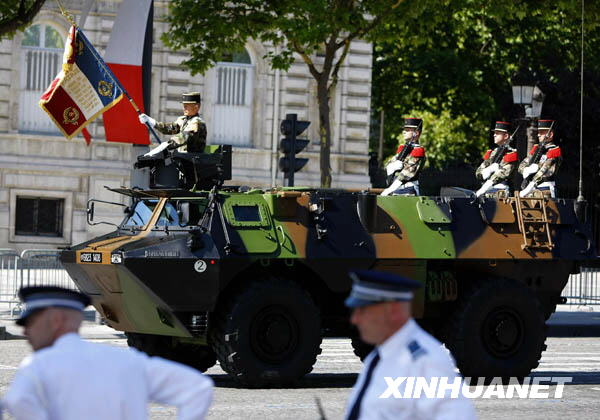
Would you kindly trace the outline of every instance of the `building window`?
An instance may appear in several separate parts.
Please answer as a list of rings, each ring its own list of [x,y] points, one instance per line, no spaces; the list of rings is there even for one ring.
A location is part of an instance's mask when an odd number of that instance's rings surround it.
[[[251,146],[253,90],[254,82],[254,67],[251,62],[251,58],[247,51],[243,50],[226,53],[216,65],[214,70],[213,87],[213,95],[211,102],[213,117],[208,130],[212,130],[211,142],[217,144],[231,144],[235,146]]]
[[[16,235],[38,236],[51,237],[63,237],[63,225],[64,199],[58,198],[23,197],[17,195],[16,202],[16,207],[15,230]]]
[[[19,107],[19,131],[24,132],[31,132],[55,134],[59,133],[52,121],[38,105],[39,99],[42,94],[61,70],[64,50],[64,37],[52,26],[45,24],[37,24],[31,26],[24,31],[22,43],[21,60]]]

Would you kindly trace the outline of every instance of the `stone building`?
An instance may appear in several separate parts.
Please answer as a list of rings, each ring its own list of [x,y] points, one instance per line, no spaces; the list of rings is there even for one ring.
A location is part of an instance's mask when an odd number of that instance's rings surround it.
[[[28,30],[0,43],[0,249],[53,248],[75,244],[112,229],[109,225],[89,226],[86,222],[86,203],[92,197],[108,201],[127,203],[125,198],[108,191],[104,187],[129,186],[132,160],[145,149],[131,145],[104,141],[102,118],[88,127],[94,139],[88,147],[81,137],[66,141],[37,103],[41,94],[59,71],[69,23],[58,13],[55,2],[48,2]],[[151,116],[162,121],[173,121],[181,112],[180,97],[185,91],[201,91],[203,99],[201,114],[208,126],[208,144],[233,144],[233,184],[266,187],[282,184],[282,174],[278,169],[279,122],[288,113],[298,113],[298,118],[313,121],[307,132],[311,142],[301,157],[309,157],[309,162],[296,176],[296,185],[318,186],[320,181],[316,84],[300,59],[286,72],[272,70],[263,58],[271,47],[250,40],[244,51],[231,55],[230,61],[218,63],[204,75],[191,76],[181,64],[187,57],[186,53],[169,51],[160,40],[160,35],[169,28],[161,18],[166,12],[166,2],[154,1],[154,38],[152,78]],[[332,102],[332,148],[331,161],[334,187],[364,188],[370,184],[367,174],[372,48],[368,42],[353,42],[345,64],[340,71],[340,80]],[[82,28],[99,53],[104,53],[120,1],[96,1]],[[108,205],[96,206],[95,218],[117,223],[122,219],[121,207]],[[62,1],[79,21],[82,1]]]

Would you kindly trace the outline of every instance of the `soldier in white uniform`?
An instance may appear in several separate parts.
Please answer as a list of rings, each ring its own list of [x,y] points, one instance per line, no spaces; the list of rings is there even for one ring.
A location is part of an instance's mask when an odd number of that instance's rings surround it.
[[[35,352],[24,360],[1,404],[15,419],[45,420],[118,419],[144,419],[148,417],[148,402],[154,402],[177,406],[179,419],[203,419],[207,412],[212,398],[212,380],[192,368],[133,350],[88,342],[81,339],[77,332],[83,319],[83,310],[90,302],[89,297],[78,292],[56,287],[29,287],[21,289],[20,295],[26,306],[16,324],[25,326],[25,334]]]
[[[148,124],[164,134],[175,134],[169,141],[169,148],[176,148],[180,152],[190,152],[203,153],[206,143],[207,131],[205,122],[198,115],[201,104],[201,94],[197,92],[183,94],[182,101],[184,115],[180,117],[172,123],[158,122],[154,119],[143,113],[139,115],[139,121],[143,124]]]
[[[455,365],[451,356],[438,341],[423,330],[411,317],[410,302],[413,295],[412,290],[421,286],[419,282],[388,273],[372,271],[356,271],[350,274],[354,281],[351,293],[345,303],[352,311],[351,322],[357,327],[362,341],[376,346],[364,361],[364,368],[359,376],[348,401],[345,418],[349,420],[366,419],[393,419],[397,420],[412,419],[455,419],[468,420],[477,418],[471,402],[459,392],[456,398],[451,398],[451,392],[445,392],[438,398],[430,398],[423,396],[415,398],[405,396],[407,381],[425,380],[429,384],[431,378],[446,378],[448,385],[456,381]],[[408,378],[396,388],[403,398],[394,397],[388,386],[390,380],[395,380],[400,377]],[[380,398],[391,393],[387,398]]]

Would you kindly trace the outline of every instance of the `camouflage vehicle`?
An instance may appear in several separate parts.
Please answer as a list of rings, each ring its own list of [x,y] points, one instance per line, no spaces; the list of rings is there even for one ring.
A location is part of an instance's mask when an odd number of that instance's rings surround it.
[[[133,199],[124,219],[114,232],[63,251],[60,259],[78,286],[92,296],[93,304],[112,328],[125,332],[131,346],[206,370],[218,360],[222,368],[239,384],[258,388],[291,384],[312,370],[324,336],[350,336],[357,355],[364,356],[369,347],[354,337],[343,302],[351,286],[348,270],[371,269],[393,272],[416,279],[424,284],[412,305],[416,319],[449,347],[465,377],[524,377],[537,366],[547,339],[545,321],[553,312],[570,274],[577,272],[579,263],[595,256],[587,226],[577,217],[574,200],[516,197],[472,199],[461,189],[446,189],[438,196],[379,196],[376,191],[299,188],[254,189],[222,186],[231,172],[224,152],[210,155],[210,162],[188,153],[181,161],[203,163],[204,176],[193,175],[182,181],[188,188],[166,188],[155,175],[153,189],[112,189]],[[93,224],[93,203],[88,216]]]

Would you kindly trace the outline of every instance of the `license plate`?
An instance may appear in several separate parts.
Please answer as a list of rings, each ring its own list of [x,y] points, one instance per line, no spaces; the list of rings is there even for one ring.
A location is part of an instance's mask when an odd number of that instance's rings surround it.
[[[80,262],[85,263],[102,263],[102,253],[92,252],[85,252],[80,254]]]

